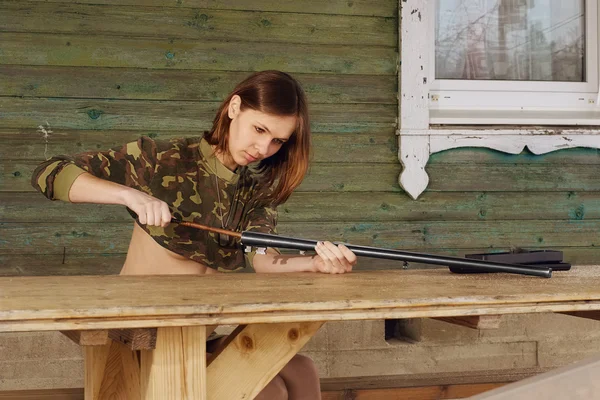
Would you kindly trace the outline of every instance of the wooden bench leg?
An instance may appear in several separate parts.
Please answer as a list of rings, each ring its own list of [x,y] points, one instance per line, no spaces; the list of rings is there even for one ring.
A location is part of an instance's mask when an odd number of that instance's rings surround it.
[[[167,399],[196,400],[206,400],[206,329],[203,325],[195,327],[176,327],[158,328],[156,336],[156,349],[137,351],[120,342],[110,340],[108,344],[100,346],[84,346],[85,368],[85,400],[163,400]]]
[[[232,334],[232,339],[227,344],[210,363],[207,369],[207,398],[211,400],[253,399],[279,372],[322,326],[323,322],[303,323],[255,324],[241,327]]]
[[[158,328],[156,342],[156,348],[152,350],[140,350],[141,364],[141,394],[143,400],[163,400],[167,399],[196,400],[206,400],[206,327],[202,326],[192,327],[172,327]]]
[[[111,340],[108,344],[100,346],[84,346],[85,370],[85,375],[84,392],[85,400],[103,400],[107,399],[116,400],[140,400],[140,381],[139,364],[136,352],[132,351],[122,344]]]

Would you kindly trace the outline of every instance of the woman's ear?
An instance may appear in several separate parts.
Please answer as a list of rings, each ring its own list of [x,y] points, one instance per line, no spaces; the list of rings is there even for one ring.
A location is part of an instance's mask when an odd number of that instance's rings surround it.
[[[228,115],[230,119],[234,119],[240,113],[241,107],[241,97],[238,95],[234,95],[231,99],[229,103],[228,110]]]

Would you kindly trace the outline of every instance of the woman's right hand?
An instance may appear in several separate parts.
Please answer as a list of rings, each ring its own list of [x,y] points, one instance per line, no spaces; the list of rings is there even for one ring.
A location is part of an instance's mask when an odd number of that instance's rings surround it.
[[[124,205],[126,206],[138,215],[138,219],[140,223],[150,226],[159,226],[164,227],[168,226],[171,221],[171,214],[168,205],[163,201],[135,189],[127,188],[123,194]]]

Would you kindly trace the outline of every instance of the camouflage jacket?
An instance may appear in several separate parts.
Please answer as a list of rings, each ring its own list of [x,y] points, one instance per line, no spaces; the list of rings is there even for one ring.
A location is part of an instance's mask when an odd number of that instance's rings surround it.
[[[277,212],[266,199],[271,189],[262,184],[256,175],[247,167],[241,167],[235,172],[230,171],[214,155],[211,147],[203,138],[190,138],[166,140],[154,140],[147,137],[142,137],[136,141],[102,152],[88,152],[73,156],[57,156],[46,161],[36,168],[32,177],[32,185],[49,199],[68,200],[68,192],[72,183],[80,173],[86,171],[98,177],[142,191],[166,202],[175,218],[215,227],[238,231],[249,230],[276,234]],[[178,254],[216,269],[227,271],[239,270],[245,266],[244,254],[239,244],[232,240],[227,245],[220,245],[218,235],[172,223],[167,228],[141,226],[161,246]]]

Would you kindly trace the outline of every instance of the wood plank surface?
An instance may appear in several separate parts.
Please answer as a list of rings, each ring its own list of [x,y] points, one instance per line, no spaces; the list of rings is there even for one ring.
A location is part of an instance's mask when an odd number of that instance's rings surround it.
[[[569,165],[574,164],[592,164],[596,165],[600,164],[600,149],[584,148],[579,147],[575,148],[563,149],[540,155],[536,155],[525,149],[522,153],[515,155],[489,149],[468,147],[469,148],[459,148],[435,153],[430,156],[429,164],[462,164],[466,163],[473,164],[536,164],[540,163],[565,164]]]
[[[0,304],[0,331],[22,331],[121,328],[151,326],[166,326],[292,322],[335,320],[432,317],[594,310],[600,309],[600,267],[583,265],[568,272],[555,272],[551,279],[506,274],[484,275],[457,275],[441,270],[356,272],[342,275],[304,274],[228,274],[193,276],[7,277],[0,279],[4,299]]]
[[[100,134],[96,131],[69,131],[55,132],[52,128],[49,137],[45,138],[43,132],[39,129],[15,132],[0,131],[0,139],[7,145],[0,147],[0,159],[15,161],[31,161],[40,162],[52,156],[62,154],[76,154],[86,151],[100,151],[135,140],[142,136],[148,136],[158,140],[167,140],[171,138],[202,136],[203,132],[196,132],[116,131],[104,131]],[[392,129],[373,132],[339,133],[333,132],[322,133],[318,132],[310,133],[313,145],[311,162],[344,162],[393,163],[397,161],[397,152],[396,137]]]
[[[83,331],[61,331],[61,333],[65,335],[75,343],[81,346],[91,346],[106,345],[108,342],[108,330],[85,330]]]
[[[164,100],[205,101],[222,101],[236,84],[248,76],[250,72],[219,71],[163,70],[124,68],[89,68],[42,66],[0,65],[0,75],[2,79],[2,92],[3,96],[34,97],[61,97],[95,99]],[[397,104],[397,77],[393,75],[361,75],[311,74],[297,73],[293,75],[301,84],[311,105],[323,103],[376,103]]]
[[[140,351],[141,399],[150,400],[176,399],[187,400],[206,400],[207,387],[206,372],[206,328],[202,326],[186,326],[182,327],[162,327],[158,329],[156,350],[144,350]]]
[[[209,364],[207,370],[207,398],[217,400],[240,399],[253,399],[305,345],[322,326],[323,322],[303,323],[255,324],[243,327],[232,334],[236,335],[216,357]],[[233,364],[236,368],[232,369]]]
[[[307,239],[337,241],[355,244],[395,249],[454,249],[479,247],[483,248],[488,247],[490,251],[497,249],[540,247],[552,248],[598,246],[598,220],[568,222],[560,221],[540,221],[525,224],[519,220],[510,221],[482,221],[383,222],[332,222],[325,224],[321,222],[309,222],[287,223],[278,227],[281,235]],[[91,225],[84,223],[38,223],[34,225],[19,223],[0,223],[0,254],[60,254],[64,255],[93,253],[100,254],[126,252],[133,225],[132,221],[128,223],[108,223]]]
[[[11,254],[0,255],[0,276],[29,275],[43,276],[58,275],[118,275],[124,263],[126,254],[124,253],[100,254],[90,254],[72,255],[60,254],[28,255],[11,253]],[[595,259],[592,255],[589,259]]]
[[[0,276],[60,276],[83,275],[118,275],[125,261],[125,253],[101,254],[74,254],[70,252],[67,254],[0,254]],[[359,257],[358,263],[354,270],[375,270],[392,269],[401,270],[406,269],[441,268],[419,263],[410,263],[406,265],[400,261],[396,261]],[[595,263],[600,257],[600,247],[558,247],[563,253],[564,260],[574,265],[587,265]],[[491,248],[448,249],[421,247],[407,250],[424,253],[462,257],[466,254],[472,254],[490,252]],[[538,250],[549,249],[543,247],[527,247],[532,250]],[[251,273],[252,269],[242,271]],[[498,250],[511,250],[507,248]],[[127,241],[130,238],[122,238]]]
[[[316,3],[312,0],[280,0],[276,2],[269,0],[259,0],[235,2],[224,0],[172,0],[166,1],[160,0],[46,0],[32,0],[37,3],[66,3],[89,4],[124,5],[138,6],[138,8],[154,6],[184,8],[202,8],[222,10],[268,11],[286,13],[299,13],[358,15],[393,17],[397,16],[397,2],[373,0],[362,0],[358,2],[349,2],[345,0],[333,0]]]
[[[487,192],[427,192],[417,201],[407,200],[402,194],[387,192],[297,192],[285,203],[279,207],[279,223],[333,221],[352,223],[358,221],[382,222],[389,221],[413,222],[420,221],[475,221],[515,220],[532,221],[555,220],[572,221],[600,219],[600,194],[596,192]],[[0,222],[31,223],[43,220],[47,223],[68,222],[93,223],[118,222],[128,222],[132,218],[123,207],[103,205],[71,204],[58,201],[50,201],[37,192],[0,192]]]
[[[427,170],[430,177],[430,183],[425,195],[428,191],[457,192],[473,191],[500,192],[563,192],[567,191],[580,192],[600,192],[600,181],[597,177],[599,167],[580,165],[562,166],[559,171],[553,165],[522,165],[510,167],[501,165],[481,166],[461,166],[452,169],[439,165],[431,165]],[[402,169],[401,164],[333,163],[313,163],[297,192],[315,191],[324,192],[403,192],[398,183],[398,177]],[[28,161],[0,161],[0,191],[22,192],[35,190],[30,186],[30,177],[38,162]],[[406,201],[412,201],[406,196]]]
[[[119,130],[166,131],[187,132],[187,136],[200,134],[210,128],[220,102],[103,100],[99,99],[48,99],[10,98],[0,97],[0,109],[2,109],[2,128],[24,128],[37,130],[39,126],[48,124],[54,135],[64,130]],[[396,125],[396,117],[397,107],[392,104],[322,104],[310,110],[311,118],[311,129],[316,132],[354,133],[377,132],[377,128],[390,132]]]
[[[287,72],[392,75],[397,71],[397,49],[393,47],[341,45],[319,45],[263,42],[257,43],[221,42],[184,39],[142,39],[121,37],[117,40],[108,36],[66,34],[19,33],[0,33],[0,50],[4,56],[0,60],[0,64],[69,66],[86,67],[128,67],[168,69],[255,71],[270,69],[280,69],[284,64]]]
[[[4,0],[0,5],[0,25],[3,31],[12,32],[74,34],[146,38],[180,38],[205,41],[222,41],[320,44],[331,44],[344,45],[349,43],[359,46],[397,46],[398,18],[296,13],[280,13],[264,11],[212,10],[203,8],[199,9],[159,7],[143,7],[123,5],[44,3],[25,1]]]

